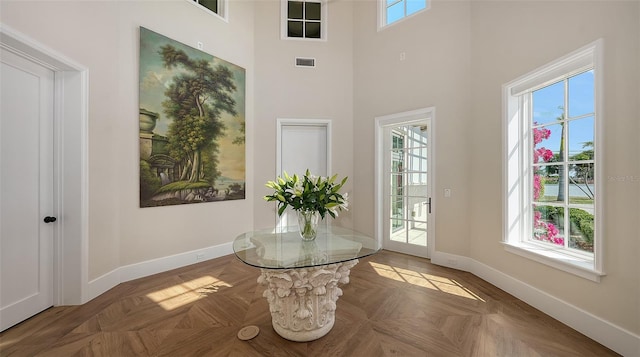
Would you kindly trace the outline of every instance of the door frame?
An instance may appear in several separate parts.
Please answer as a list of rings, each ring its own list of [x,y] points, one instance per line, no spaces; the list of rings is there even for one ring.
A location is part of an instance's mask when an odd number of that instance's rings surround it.
[[[375,174],[374,181],[375,196],[374,200],[375,222],[375,237],[384,248],[385,248],[384,213],[387,208],[384,204],[385,200],[384,190],[385,176],[384,170],[385,144],[385,129],[389,127],[404,124],[409,124],[426,120],[430,121],[430,137],[428,157],[429,162],[428,166],[431,170],[427,174],[429,186],[429,191],[431,199],[431,213],[428,214],[427,227],[427,258],[433,257],[434,248],[436,239],[435,235],[436,199],[435,189],[436,185],[434,170],[436,163],[435,107],[427,107],[420,109],[398,113],[381,116],[375,118],[375,147],[374,170]]]
[[[331,146],[332,128],[330,119],[306,119],[284,118],[277,118],[276,141],[276,176],[280,176],[282,173],[282,134],[285,127],[307,126],[324,127],[326,130],[326,175],[330,177],[332,173],[331,166],[331,153],[332,151]],[[275,217],[276,227],[282,228],[281,217],[276,212]]]
[[[74,305],[81,304],[89,300],[88,291],[88,87],[88,69],[63,55],[41,44],[27,36],[3,24],[0,24],[0,45],[3,49],[25,58],[49,69],[54,72],[54,108],[53,119],[54,193],[54,213],[58,220],[54,229],[54,240],[53,305]]]
[[[326,156],[327,160],[326,164],[327,170],[327,176],[331,175],[331,119],[303,119],[277,118],[276,145],[276,174],[279,175],[282,173],[282,132],[285,126],[316,126],[325,127],[327,132],[326,141],[326,145],[327,151]]]

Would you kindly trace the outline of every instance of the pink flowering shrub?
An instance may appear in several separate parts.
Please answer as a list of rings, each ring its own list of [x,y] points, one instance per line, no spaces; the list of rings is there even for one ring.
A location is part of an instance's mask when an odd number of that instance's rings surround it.
[[[564,238],[559,235],[559,231],[553,223],[549,223],[542,220],[541,212],[537,211],[534,211],[534,238],[537,240],[544,241],[552,243],[559,245],[564,245]]]
[[[534,179],[533,185],[534,193],[534,200],[537,200],[540,196],[542,185],[540,176],[534,174],[533,180]],[[535,212],[538,213],[540,212]]]
[[[536,206],[534,204],[533,231],[534,239],[548,242],[564,246],[564,238],[559,235],[559,231],[553,223],[546,222],[542,219],[542,215],[540,211],[535,210]],[[534,147],[534,151],[533,155],[534,163],[538,163],[541,158],[543,162],[549,162],[553,157],[552,151],[543,147],[535,148],[536,145],[549,138],[551,131],[545,128],[533,128]],[[543,179],[536,173],[534,173],[533,180],[533,188],[534,200],[537,201],[540,197],[543,187]]]
[[[553,153],[551,150],[544,148],[546,147],[540,147],[542,148],[535,149],[534,152],[534,163],[538,163],[540,159],[541,157],[543,161],[543,162],[547,162],[551,160],[553,157]]]
[[[546,128],[534,128],[533,131],[534,139],[534,143],[537,144],[549,138],[552,131]],[[535,126],[538,123],[534,123]]]

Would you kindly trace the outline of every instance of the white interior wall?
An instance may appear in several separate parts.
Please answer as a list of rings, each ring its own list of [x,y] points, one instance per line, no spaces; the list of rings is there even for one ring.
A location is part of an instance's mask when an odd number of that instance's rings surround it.
[[[131,1],[56,1],[0,2],[1,22],[89,68],[89,269],[88,276],[91,281],[111,274],[105,288],[119,282],[119,269],[125,266],[230,242],[237,234],[252,228],[253,214],[253,142],[252,138],[253,102],[253,4],[249,2],[229,2],[229,24],[183,0],[165,2]],[[193,47],[202,41],[204,51],[245,68],[247,75],[246,107],[247,133],[247,199],[243,200],[139,209],[138,102],[138,57],[139,25]]]
[[[470,169],[478,179],[470,180],[469,218],[470,228],[470,257],[551,295],[625,329],[640,333],[640,285],[638,280],[640,244],[638,240],[639,227],[637,217],[640,192],[639,168],[636,158],[640,148],[637,141],[639,124],[637,93],[639,89],[640,62],[638,2],[608,1],[575,2],[571,1],[541,2],[536,1],[510,2],[493,1],[472,2],[471,23],[471,83],[473,120],[468,123],[470,127]],[[598,284],[506,252],[501,245],[501,157],[501,85],[591,42],[599,38],[604,40],[604,121],[603,151],[604,190],[599,196],[604,208],[604,267],[607,274]],[[637,178],[618,182],[615,177]],[[539,25],[544,18],[544,26]]]
[[[276,178],[276,122],[277,118],[300,119],[330,119],[332,128],[331,147],[332,166],[328,172],[350,177],[344,189],[351,195],[354,188],[353,151],[353,86],[352,3],[347,1],[328,1],[328,41],[280,40],[280,0],[268,0],[255,2],[255,13],[260,15],[255,18],[255,68],[256,72],[255,123],[255,188],[254,225],[256,229],[275,225],[276,205],[265,201],[260,198],[270,192],[263,184]],[[300,68],[294,66],[295,57],[308,57],[316,59],[316,68]],[[351,211],[341,213],[337,219],[340,225],[351,226]]]
[[[460,222],[466,222],[468,201],[469,152],[468,139],[469,134],[468,122],[475,119],[469,113],[469,73],[470,6],[469,2],[433,2],[430,10],[377,32],[376,21],[377,7],[374,1],[354,2],[354,47],[354,127],[358,128],[354,139],[354,168],[356,185],[353,211],[356,228],[370,234],[374,233],[374,117],[434,106],[436,110],[434,143],[436,154],[433,194],[436,199],[437,220],[436,225],[436,249],[462,255],[468,255],[468,225]],[[443,188],[450,188],[452,192],[451,198],[444,198]],[[403,52],[406,59],[400,60]]]

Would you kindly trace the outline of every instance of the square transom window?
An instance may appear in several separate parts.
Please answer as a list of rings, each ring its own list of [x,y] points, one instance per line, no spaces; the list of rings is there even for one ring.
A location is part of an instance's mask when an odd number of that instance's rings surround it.
[[[290,39],[305,39],[322,40],[326,39],[326,4],[319,1],[289,1],[283,0],[282,11],[282,37]]]

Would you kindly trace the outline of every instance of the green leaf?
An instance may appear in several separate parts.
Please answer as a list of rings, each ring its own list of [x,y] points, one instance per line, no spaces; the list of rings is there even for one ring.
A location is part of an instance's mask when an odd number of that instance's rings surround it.
[[[281,216],[284,212],[287,206],[286,202],[285,204],[284,204],[280,207],[278,211],[278,215]]]

